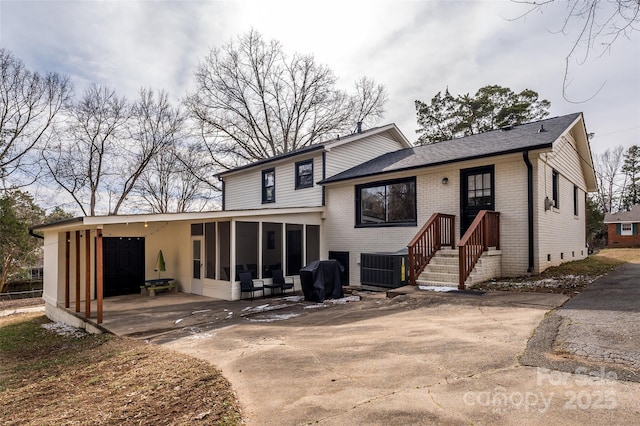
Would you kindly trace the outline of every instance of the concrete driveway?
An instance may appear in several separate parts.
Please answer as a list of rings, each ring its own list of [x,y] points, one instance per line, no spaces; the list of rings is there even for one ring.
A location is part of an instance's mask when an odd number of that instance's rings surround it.
[[[429,424],[632,424],[640,417],[637,398],[640,393],[640,384],[615,380],[596,365],[577,374],[559,372],[538,367],[524,367],[518,361],[535,329],[549,311],[565,302],[564,295],[496,292],[482,295],[421,292],[388,300],[382,295],[365,295],[363,300],[341,305],[298,305],[294,316],[281,309],[276,317],[246,317],[223,326],[156,340],[162,345],[206,360],[220,368],[233,385],[245,410],[247,423],[256,425]]]

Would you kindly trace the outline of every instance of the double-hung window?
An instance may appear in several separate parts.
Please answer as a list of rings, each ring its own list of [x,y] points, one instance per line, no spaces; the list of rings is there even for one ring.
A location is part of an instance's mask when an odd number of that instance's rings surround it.
[[[631,223],[622,223],[621,226],[621,235],[625,236],[629,236],[633,235],[633,224]]]
[[[295,190],[313,187],[313,159],[309,159],[295,163]]]
[[[275,168],[264,170],[262,172],[262,202],[263,204],[275,202]]]
[[[356,186],[356,227],[391,226],[416,226],[416,180],[413,178],[401,179],[370,183]]]

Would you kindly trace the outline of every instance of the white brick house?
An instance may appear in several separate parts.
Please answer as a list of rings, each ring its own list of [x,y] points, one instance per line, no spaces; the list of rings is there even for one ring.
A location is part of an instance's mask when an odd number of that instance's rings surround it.
[[[597,188],[583,116],[577,113],[426,146],[413,148],[395,125],[387,125],[315,145],[219,174],[223,187],[223,211],[179,214],[88,217],[33,228],[45,236],[44,297],[50,317],[70,307],[107,295],[133,292],[143,280],[158,275],[153,266],[159,250],[163,251],[168,268],[164,275],[173,278],[183,292],[233,300],[241,298],[237,272],[244,270],[268,284],[272,270],[279,269],[291,276],[311,260],[338,258],[348,270],[348,284],[361,285],[361,253],[394,252],[405,248],[435,213],[444,216],[452,232],[450,244],[457,249],[465,231],[479,227],[471,224],[479,211],[498,211],[499,221],[494,223],[491,233],[499,236],[499,243],[485,239],[500,250],[487,250],[469,279],[463,278],[460,285],[491,276],[513,276],[540,272],[553,265],[587,256],[586,239],[585,195]],[[116,254],[125,252],[132,276],[108,281],[111,268],[98,251],[111,252],[110,262],[122,262]],[[446,267],[434,265],[435,277],[447,276]],[[422,253],[412,257],[411,267],[426,255]],[[479,217],[497,217],[496,213],[482,213]],[[120,283],[130,280],[128,288]],[[98,267],[105,272],[96,274]]]
[[[433,213],[443,213],[455,216],[455,242],[460,240],[462,230],[466,230],[472,216],[480,209],[493,210],[500,213],[500,276],[515,276],[541,272],[550,266],[586,257],[586,193],[596,190],[596,182],[582,113],[564,116],[426,146],[411,148],[387,154],[322,181],[327,193],[324,233],[328,251],[348,251],[350,260],[350,282],[360,282],[359,258],[362,252],[389,252],[403,248]],[[386,182],[402,182],[415,178],[415,223],[358,224],[358,204],[355,199],[363,188]],[[471,189],[468,182],[477,180],[484,178],[482,186]]]

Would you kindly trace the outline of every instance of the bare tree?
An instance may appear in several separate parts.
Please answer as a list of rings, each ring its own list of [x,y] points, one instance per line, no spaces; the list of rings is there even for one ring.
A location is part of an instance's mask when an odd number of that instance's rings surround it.
[[[212,193],[213,189],[197,176],[206,174],[200,170],[205,167],[206,162],[200,152],[189,146],[184,146],[179,142],[168,149],[160,152],[153,158],[148,167],[140,177],[140,186],[137,192],[146,202],[154,213],[161,213],[195,211],[201,211],[212,206],[211,202],[214,198]]]
[[[95,216],[100,206],[110,214],[118,214],[137,185],[144,172],[156,155],[172,147],[178,137],[184,118],[179,109],[172,106],[165,92],[155,93],[148,89],[141,89],[137,101],[132,104],[117,96],[115,92],[103,86],[92,85],[86,90],[82,99],[73,106],[64,131],[43,155],[46,166],[52,179],[61,189],[69,194],[85,215]]]
[[[251,31],[219,49],[213,49],[196,70],[197,91],[184,101],[198,126],[199,133],[215,167],[226,169],[238,165],[288,152],[311,144],[329,136],[352,131],[358,121],[372,123],[381,117],[386,99],[385,88],[366,78],[357,81],[355,94],[351,95],[336,89],[336,77],[328,67],[317,63],[313,56],[297,54],[288,57],[278,41],[265,41],[259,33]]]
[[[126,157],[117,158],[119,151],[126,133],[126,126],[130,116],[130,108],[124,98],[118,98],[114,90],[94,84],[87,88],[82,98],[73,105],[67,125],[56,141],[43,153],[44,160],[50,175],[56,184],[70,195],[85,215],[95,216],[97,203],[99,202],[104,183],[107,177],[119,174]]]
[[[539,12],[558,3],[565,5],[566,13],[564,21],[557,33],[568,34],[572,26],[577,23],[577,35],[569,52],[565,58],[565,72],[563,82],[563,96],[568,102],[567,89],[570,83],[569,76],[570,60],[576,58],[579,65],[585,63],[592,52],[600,56],[608,52],[616,41],[621,38],[630,38],[633,32],[640,30],[640,0],[568,0],[561,2],[554,0],[511,0],[516,3],[526,4],[530,7],[521,17],[525,16],[537,11]]]
[[[128,159],[123,177],[115,181],[114,187],[119,188],[117,192],[118,198],[112,211],[113,214],[117,214],[123,203],[134,188],[151,161],[159,154],[171,148],[177,141],[184,119],[179,109],[172,106],[169,101],[167,93],[163,91],[156,96],[153,91],[146,89],[141,89],[138,101],[132,106],[131,143],[124,145],[122,150]]]
[[[598,183],[598,202],[600,209],[604,212],[614,212],[619,210],[623,185],[620,181],[622,177],[621,168],[623,161],[623,155],[624,149],[621,145],[612,149],[608,149],[601,154],[595,156],[595,170]]]
[[[67,77],[54,73],[43,75],[29,71],[21,60],[17,58],[8,50],[0,48],[0,180],[4,181],[8,177],[25,166],[29,153],[47,138],[47,133],[51,128],[54,120],[71,96],[72,87]],[[32,178],[34,173],[28,173]]]

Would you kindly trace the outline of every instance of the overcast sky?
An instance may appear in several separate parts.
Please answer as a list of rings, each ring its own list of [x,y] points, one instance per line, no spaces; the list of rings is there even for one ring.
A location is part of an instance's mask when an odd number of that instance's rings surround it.
[[[591,148],[595,154],[617,145],[629,146],[640,143],[640,32],[632,40],[619,39],[607,55],[591,55],[583,66],[572,62],[568,95],[576,101],[590,99],[583,103],[573,104],[563,100],[562,91],[565,57],[572,47],[577,28],[567,35],[557,33],[564,19],[564,5],[559,5],[514,21],[527,7],[508,1],[305,1],[285,2],[269,1],[14,1],[0,0],[0,45],[10,50],[33,70],[58,72],[70,76],[79,94],[88,82],[107,84],[123,96],[134,97],[140,86],[167,90],[177,101],[193,88],[193,70],[208,51],[253,28],[269,39],[279,39],[287,52],[310,53],[334,70],[343,88],[350,89],[357,78],[366,75],[385,85],[389,96],[386,115],[380,124],[395,122],[412,142],[416,139],[415,99],[427,101],[447,86],[452,94],[471,93],[488,84],[497,84],[519,91],[529,87],[551,102],[551,117],[579,111],[584,112],[588,132],[596,133]]]

